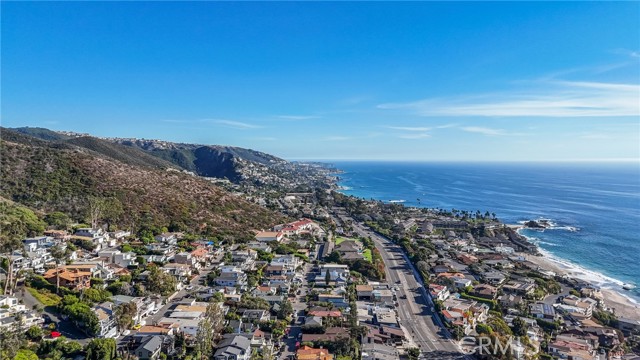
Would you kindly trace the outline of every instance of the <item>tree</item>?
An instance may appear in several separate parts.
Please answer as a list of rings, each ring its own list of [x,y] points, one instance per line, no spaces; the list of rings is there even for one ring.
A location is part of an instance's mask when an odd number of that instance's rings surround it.
[[[106,339],[98,338],[96,339],[92,339],[90,343],[85,347],[86,357],[87,360],[112,360],[116,358],[116,343],[114,339]]]
[[[147,290],[152,293],[159,294],[163,296],[169,295],[175,291],[176,286],[177,282],[175,278],[169,274],[165,273],[157,267],[153,266],[154,267],[150,267],[150,273],[147,280]]]
[[[102,218],[107,225],[107,228],[110,229],[114,223],[117,223],[120,219],[124,212],[123,206],[121,201],[115,197],[104,198],[102,213],[103,212]]]
[[[278,320],[279,319],[286,319],[291,315],[292,315],[294,311],[293,307],[291,303],[288,299],[284,298],[286,299],[280,304],[280,308],[277,313]]]
[[[203,319],[200,321],[198,330],[196,334],[196,349],[201,359],[210,359],[212,356],[216,341],[219,337],[224,327],[225,318],[224,313],[219,303],[213,302],[208,305]]]
[[[326,270],[325,280],[325,284],[328,286],[330,284],[331,280],[331,274],[329,270]]]
[[[3,294],[7,294],[12,289],[14,280],[13,275],[13,266],[11,254],[16,250],[22,248],[22,240],[27,236],[34,236],[42,233],[45,228],[44,222],[38,218],[36,214],[28,208],[9,203],[4,200],[0,202],[0,257],[7,258],[7,280],[6,278]]]
[[[409,348],[407,352],[409,359],[412,360],[418,359],[420,355],[420,349],[418,348]]]
[[[513,334],[517,336],[525,336],[527,333],[527,326],[525,322],[519,317],[516,317],[512,322],[512,324]]]
[[[33,325],[35,326],[32,326],[27,330],[25,334],[29,340],[34,341],[41,341],[44,334],[42,329],[38,326]]]
[[[137,314],[137,305],[132,302],[128,303],[123,303],[119,305],[115,308],[115,322],[119,332],[129,329],[135,324],[133,319]]]
[[[105,205],[105,201],[103,198],[92,196],[90,196],[87,200],[88,209],[87,209],[92,228],[98,228],[98,223],[102,216]]]
[[[60,278],[59,280],[60,268],[60,263],[64,260],[66,259],[66,254],[64,250],[62,249],[60,245],[56,245],[51,248],[50,253],[53,258],[54,258],[56,265],[56,294],[59,294]]]
[[[38,358],[37,354],[30,350],[26,349],[20,349],[16,354],[14,358],[14,360],[38,360]]]
[[[72,222],[70,217],[64,213],[60,212],[53,212],[48,214],[43,218],[48,225],[53,226],[58,229],[64,230],[68,230],[70,227]]]
[[[17,327],[10,328],[4,327],[0,327],[0,359],[13,359],[16,355],[22,345],[24,341],[23,336],[23,332],[19,331]]]

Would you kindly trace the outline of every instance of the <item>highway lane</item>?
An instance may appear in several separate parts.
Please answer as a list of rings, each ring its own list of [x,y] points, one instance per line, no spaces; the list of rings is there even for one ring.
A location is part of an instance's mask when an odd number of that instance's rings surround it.
[[[398,315],[401,325],[410,331],[410,334],[421,349],[422,353],[421,359],[471,359],[473,358],[462,353],[459,346],[451,340],[451,335],[442,325],[439,317],[431,311],[433,304],[427,291],[419,281],[415,270],[400,247],[387,239],[366,229],[354,221],[352,224],[356,232],[361,236],[372,238],[381,254],[384,263],[388,283],[399,288],[397,292],[398,302]]]

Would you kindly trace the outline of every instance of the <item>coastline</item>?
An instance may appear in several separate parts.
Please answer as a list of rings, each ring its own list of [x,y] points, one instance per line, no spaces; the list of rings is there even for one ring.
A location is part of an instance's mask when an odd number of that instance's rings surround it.
[[[603,295],[604,301],[607,308],[614,309],[616,316],[632,319],[640,321],[640,304],[633,299],[613,289],[605,288],[601,288],[592,282],[579,277],[564,264],[554,259],[542,251],[542,256],[520,253],[525,259],[545,270],[551,271],[560,276],[566,276],[575,279],[591,283],[600,289]]]
[[[600,290],[604,298],[604,304],[606,308],[615,310],[616,316],[640,321],[640,302],[636,299],[624,293],[622,289],[622,282],[618,280],[592,270],[587,269],[573,263],[567,259],[559,258],[541,248],[540,245],[533,241],[528,237],[520,233],[521,229],[525,228],[522,223],[514,224],[503,224],[515,231],[531,243],[536,245],[537,249],[542,256],[538,256],[527,254],[522,254],[526,259],[540,267],[541,269],[551,271],[559,275],[587,283]],[[339,192],[347,196],[354,196],[367,201],[366,198],[352,194],[348,192],[351,188],[340,183],[342,179],[337,179],[332,190]],[[614,285],[621,289],[613,289]],[[409,207],[416,207],[412,206],[403,205]]]

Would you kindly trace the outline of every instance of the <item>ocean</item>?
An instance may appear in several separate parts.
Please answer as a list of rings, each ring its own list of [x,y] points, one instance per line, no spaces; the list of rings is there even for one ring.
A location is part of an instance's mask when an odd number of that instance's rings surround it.
[[[618,290],[636,301],[640,301],[640,168],[638,163],[574,163],[525,164],[507,163],[420,163],[397,162],[334,162],[335,167],[345,172],[339,175],[343,193],[369,199],[403,203],[408,206],[494,212],[503,223],[515,224],[534,219],[549,219],[554,226],[543,231],[525,229],[520,232],[537,243],[544,254],[560,263],[578,277],[592,282],[601,287]],[[623,283],[635,284],[636,288],[630,291],[622,290]]]

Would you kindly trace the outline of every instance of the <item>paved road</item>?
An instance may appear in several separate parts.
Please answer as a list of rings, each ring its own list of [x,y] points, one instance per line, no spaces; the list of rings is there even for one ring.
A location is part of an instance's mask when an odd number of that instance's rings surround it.
[[[69,339],[76,341],[84,345],[88,343],[92,338],[88,336],[74,325],[71,321],[67,321],[60,319],[58,314],[53,307],[45,307],[25,289],[25,286],[17,290],[15,294],[16,297],[22,300],[27,309],[33,309],[35,305],[43,309],[42,313],[47,315],[51,318],[52,322],[56,324],[56,330]],[[46,324],[42,327],[46,328]]]
[[[433,304],[427,292],[417,279],[415,270],[406,257],[400,246],[396,245],[389,240],[366,229],[354,221],[353,228],[360,236],[372,238],[381,254],[386,268],[387,281],[392,285],[400,287],[397,292],[398,302],[397,310],[400,324],[408,330],[414,341],[420,348],[422,352],[422,359],[470,359],[472,358],[462,353],[458,345],[451,340],[451,335],[442,325],[439,317],[434,315],[431,309]]]
[[[286,359],[291,356],[295,356],[296,351],[295,344],[299,341],[298,336],[302,331],[298,323],[298,318],[304,314],[304,311],[307,307],[305,296],[310,292],[310,288],[307,286],[310,279],[310,271],[313,265],[307,262],[302,269],[305,280],[299,287],[300,294],[296,294],[294,298],[291,301],[294,312],[293,318],[294,324],[288,327],[289,333],[287,337],[283,340],[282,351],[278,358],[281,359]]]
[[[208,267],[201,269],[198,276],[194,277],[190,282],[190,284],[193,288],[190,290],[186,290],[186,287],[177,292],[172,298],[172,300],[167,302],[155,315],[151,315],[146,318],[144,322],[148,325],[152,325],[155,324],[164,317],[169,316],[169,309],[178,303],[177,299],[182,299],[186,295],[193,292],[198,285],[200,285],[200,282],[206,282],[206,278],[208,274],[213,268],[213,266],[208,266]],[[194,299],[194,296],[191,296],[190,299]]]

